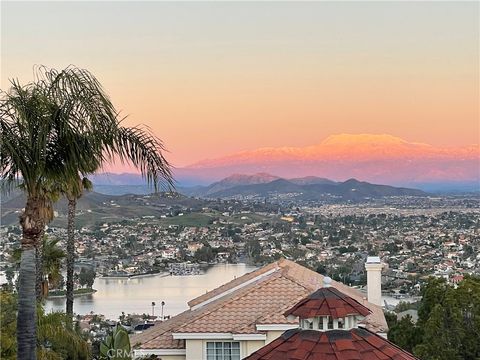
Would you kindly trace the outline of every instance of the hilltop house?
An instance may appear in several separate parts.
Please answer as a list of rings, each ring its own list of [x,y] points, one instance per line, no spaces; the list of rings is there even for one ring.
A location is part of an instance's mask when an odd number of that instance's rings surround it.
[[[313,360],[317,359],[328,360],[354,359],[359,360],[417,360],[414,356],[403,350],[382,337],[364,328],[358,327],[358,322],[371,313],[369,309],[352,298],[331,286],[331,280],[328,276],[324,278],[324,286],[308,296],[283,314],[288,318],[295,319],[299,322],[297,329],[287,330],[278,338],[248,356],[245,360]]]
[[[283,316],[286,311],[313,292],[322,287],[324,276],[288,260],[282,259],[236,279],[190,301],[188,310],[139,334],[132,335],[131,342],[136,356],[157,355],[163,360],[240,360],[275,340],[287,330],[298,328],[298,319]],[[377,304],[368,301],[362,293],[341,283],[332,281],[332,287],[349,296],[369,311],[358,323],[370,331],[384,336],[387,330],[387,324],[378,297],[380,290],[380,275],[368,276],[368,281],[379,281],[375,284],[369,283],[368,293],[373,296]],[[380,271],[378,264],[367,267],[367,271]]]

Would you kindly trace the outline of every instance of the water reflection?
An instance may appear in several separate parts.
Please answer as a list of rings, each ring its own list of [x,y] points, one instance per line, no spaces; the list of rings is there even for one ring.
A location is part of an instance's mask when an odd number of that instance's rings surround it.
[[[116,319],[122,311],[126,313],[151,314],[151,304],[153,300],[158,305],[165,300],[164,315],[174,315],[189,308],[186,302],[235,278],[255,269],[256,268],[242,264],[220,264],[208,268],[204,274],[187,276],[171,276],[155,275],[131,279],[111,278],[95,280],[94,288],[98,290],[95,294],[76,297],[74,304],[74,312],[78,314],[86,314],[92,311],[99,314],[104,314],[107,318]],[[46,311],[56,310],[65,311],[65,298],[46,300]],[[157,305],[156,314],[160,314],[160,306]]]

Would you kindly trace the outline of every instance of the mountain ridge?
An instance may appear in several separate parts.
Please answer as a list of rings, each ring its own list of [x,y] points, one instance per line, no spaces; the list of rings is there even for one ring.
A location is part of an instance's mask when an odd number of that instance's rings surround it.
[[[221,180],[233,173],[252,173],[265,172],[280,177],[294,177],[319,176],[338,181],[353,177],[365,180],[390,184],[402,184],[437,182],[456,182],[475,181],[480,179],[480,145],[471,145],[460,147],[440,147],[422,143],[412,142],[387,134],[338,134],[327,138],[315,145],[302,147],[267,147],[239,152],[213,159],[206,159],[185,167],[176,169],[175,174],[180,181],[191,181],[195,179],[204,183]]]
[[[429,144],[413,142],[409,142],[398,137],[386,134],[341,134],[337,135],[332,135],[315,145],[300,147],[263,147],[251,150],[247,150],[212,159],[207,159],[199,161],[185,167],[183,169],[216,166],[220,163],[234,159],[238,161],[254,161],[258,160],[258,156],[271,157],[272,161],[291,158],[309,160],[315,159],[320,156],[341,156],[347,154],[357,159],[366,157],[370,159],[376,159],[383,158],[387,156],[397,156],[401,157],[406,156],[416,157],[424,155],[442,157],[448,157],[460,155],[465,156],[473,156],[479,153],[479,145],[475,144],[459,147],[437,147]],[[375,152],[373,151],[381,148],[382,152]],[[356,150],[356,153],[351,153],[352,150]],[[284,157],[279,159],[280,154]],[[361,150],[360,155],[357,150]]]
[[[335,182],[328,179],[312,177],[304,178],[296,178],[291,180],[282,178],[275,178],[271,181],[265,182],[266,181],[253,182],[258,178],[256,174],[251,176],[245,175],[242,177],[243,181],[229,182],[227,178],[205,187],[185,188],[179,190],[186,195],[207,198],[220,198],[243,197],[247,196],[254,197],[268,197],[272,195],[276,196],[289,194],[292,198],[296,198],[300,200],[319,200],[329,197],[336,196],[346,200],[359,200],[371,197],[396,196],[426,196],[427,194],[421,190],[415,189],[375,184],[357,180],[352,178],[342,182]]]

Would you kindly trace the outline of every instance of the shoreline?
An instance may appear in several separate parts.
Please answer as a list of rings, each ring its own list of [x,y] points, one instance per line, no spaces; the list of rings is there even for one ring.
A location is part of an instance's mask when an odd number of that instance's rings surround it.
[[[97,292],[99,290],[93,289],[89,289],[89,291],[88,291],[77,293],[74,292],[74,297],[78,297],[86,295],[91,295]],[[46,299],[53,299],[66,298],[66,294],[63,294],[59,295],[47,295]]]
[[[112,275],[114,276],[103,275],[98,277],[98,279],[124,279],[141,278],[155,276],[161,276],[161,277],[171,275],[167,272],[156,272],[154,273],[149,273],[135,274],[122,276],[118,276]]]
[[[165,301],[164,313],[173,316],[188,309],[187,302],[194,298],[203,294],[207,291],[213,289],[246,273],[254,270],[254,268],[241,264],[223,264],[211,267],[206,274],[198,276],[173,276],[151,275],[137,279],[120,281],[116,280],[105,280],[97,278],[93,287],[99,291],[94,295],[75,298],[74,305],[74,313],[83,315],[88,314],[92,311],[97,314],[103,314],[108,319],[116,319],[123,312],[133,314],[151,313],[151,301],[156,302],[155,314],[159,308],[161,301]],[[45,311],[65,311],[65,298],[48,298],[45,303]]]

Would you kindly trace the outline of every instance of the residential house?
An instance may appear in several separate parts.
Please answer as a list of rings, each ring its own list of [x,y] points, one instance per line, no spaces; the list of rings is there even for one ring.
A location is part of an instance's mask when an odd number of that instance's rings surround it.
[[[157,355],[163,360],[211,360],[224,359],[223,355],[219,357],[206,356],[211,352],[212,346],[219,349],[219,353],[226,353],[226,349],[233,355],[228,359],[235,360],[242,359],[281,336],[286,330],[298,328],[298,321],[284,316],[285,311],[322,286],[324,276],[288,260],[282,259],[244,275],[190,301],[188,310],[139,334],[132,335],[131,342],[136,356]],[[360,292],[341,283],[332,281],[332,286],[355,300],[371,312],[359,323],[371,332],[385,334],[388,329],[381,306],[368,302]]]
[[[245,360],[329,360],[353,359],[358,360],[417,360],[414,356],[396,346],[377,334],[364,328],[359,327],[358,323],[372,311],[354,299],[331,286],[331,278],[325,277],[324,286],[302,300],[283,314],[288,318],[297,319],[298,325],[296,329],[287,330],[278,338],[248,356]],[[212,350],[207,347],[207,360],[216,360],[218,352],[216,344]],[[222,354],[222,348],[218,351]]]

